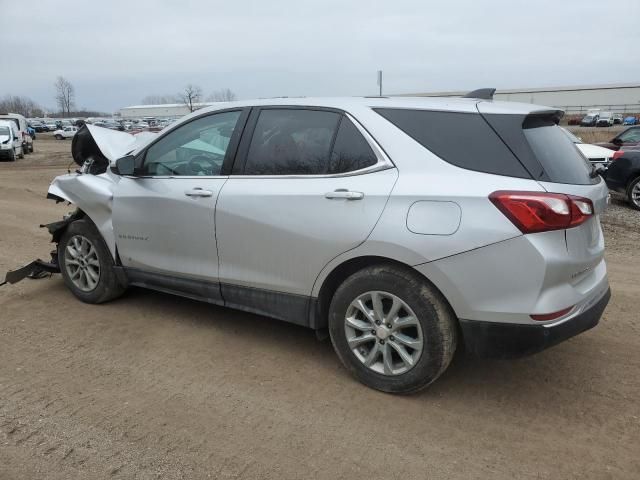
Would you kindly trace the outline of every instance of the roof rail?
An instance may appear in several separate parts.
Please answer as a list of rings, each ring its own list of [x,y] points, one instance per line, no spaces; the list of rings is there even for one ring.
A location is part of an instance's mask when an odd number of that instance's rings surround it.
[[[477,89],[470,92],[463,96],[462,98],[471,98],[487,100],[492,100],[496,89],[494,88],[480,88],[482,89]]]

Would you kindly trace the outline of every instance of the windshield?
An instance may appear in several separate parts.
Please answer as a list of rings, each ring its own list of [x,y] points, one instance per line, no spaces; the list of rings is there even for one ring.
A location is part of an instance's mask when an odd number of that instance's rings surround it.
[[[10,136],[10,131],[9,127],[4,126],[0,126],[0,136]]]

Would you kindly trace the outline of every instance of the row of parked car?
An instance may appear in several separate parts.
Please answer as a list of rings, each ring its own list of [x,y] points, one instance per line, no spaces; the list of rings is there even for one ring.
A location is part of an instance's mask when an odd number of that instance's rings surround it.
[[[0,113],[0,158],[14,161],[18,158],[24,158],[25,154],[32,153],[34,150],[33,140],[34,142],[35,132],[30,131],[30,128],[25,117],[19,114],[13,113]]]
[[[592,111],[582,118],[576,117],[569,119],[569,125],[578,125],[588,127],[588,126],[605,127],[616,125],[627,125],[632,126],[640,123],[640,120],[634,115],[629,115],[625,116],[619,113]]]

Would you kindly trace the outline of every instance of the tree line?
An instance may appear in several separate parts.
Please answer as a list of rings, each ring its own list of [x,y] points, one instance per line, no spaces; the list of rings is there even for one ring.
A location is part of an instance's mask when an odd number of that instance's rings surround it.
[[[144,105],[179,104],[183,104],[188,106],[190,113],[197,109],[197,104],[204,101],[209,102],[222,102],[233,101],[237,99],[236,94],[231,89],[227,88],[216,90],[211,93],[205,98],[201,87],[193,84],[188,84],[182,91],[176,94],[150,95],[143,98],[140,102]]]
[[[143,98],[141,103],[145,105],[178,103],[183,104],[192,112],[198,108],[197,104],[204,101],[211,102],[223,102],[237,100],[236,94],[230,88],[223,88],[212,92],[205,98],[201,87],[193,84],[188,84],[182,91],[176,94],[160,95],[150,95]],[[63,76],[58,76],[54,82],[55,100],[58,111],[53,113],[57,116],[65,117],[76,116],[101,116],[105,113],[85,110],[76,110],[75,95],[75,89],[72,83]],[[47,112],[43,107],[28,97],[16,95],[7,95],[0,99],[0,112],[18,113],[26,117],[43,117]]]

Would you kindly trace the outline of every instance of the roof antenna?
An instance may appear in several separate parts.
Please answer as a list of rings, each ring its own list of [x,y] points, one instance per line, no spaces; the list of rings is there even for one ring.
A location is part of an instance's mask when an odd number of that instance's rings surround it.
[[[470,92],[463,96],[462,98],[470,98],[486,100],[493,100],[493,97],[496,90],[495,88],[480,88],[482,89],[477,89]]]

